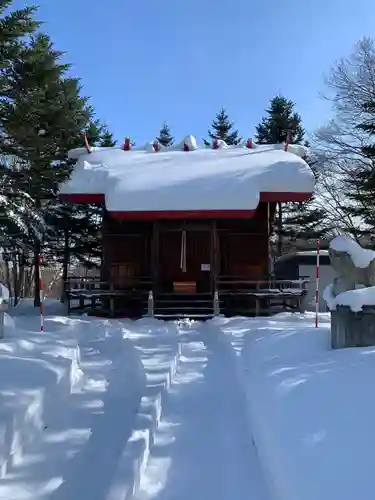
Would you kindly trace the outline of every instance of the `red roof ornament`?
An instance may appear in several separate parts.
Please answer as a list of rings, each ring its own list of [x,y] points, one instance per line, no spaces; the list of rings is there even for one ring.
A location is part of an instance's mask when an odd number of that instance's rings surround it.
[[[88,134],[84,133],[84,140],[86,149],[88,154],[92,153],[92,149],[90,145],[89,144],[88,140],[87,135]]]
[[[291,144],[292,140],[292,133],[289,131],[287,134],[286,140],[285,142],[284,151],[287,152],[288,150],[289,144]]]
[[[131,147],[130,137],[126,137],[125,140],[124,145],[123,147],[124,151],[130,151]]]
[[[212,149],[219,149],[219,144],[218,139],[214,138],[216,139],[213,139],[212,145]]]
[[[153,146],[154,152],[159,152],[160,150],[160,144],[158,140],[157,139],[153,142]]]
[[[246,143],[246,147],[250,149],[254,148],[253,147],[253,142],[251,138],[249,138]]]

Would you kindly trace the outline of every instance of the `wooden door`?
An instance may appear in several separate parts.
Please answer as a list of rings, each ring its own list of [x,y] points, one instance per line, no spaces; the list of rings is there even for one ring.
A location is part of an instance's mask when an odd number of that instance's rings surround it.
[[[211,233],[207,230],[186,230],[184,235],[184,230],[175,230],[173,231],[160,231],[159,236],[158,289],[161,291],[168,291],[173,292],[176,288],[176,283],[195,283],[195,287],[191,286],[198,292],[211,292],[211,274],[212,270],[211,255]]]

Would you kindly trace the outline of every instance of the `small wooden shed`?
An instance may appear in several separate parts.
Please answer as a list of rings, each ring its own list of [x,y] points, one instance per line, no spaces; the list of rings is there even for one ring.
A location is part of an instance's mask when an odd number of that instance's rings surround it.
[[[95,287],[101,290],[101,301],[108,304],[114,315],[141,315],[150,310],[150,295],[153,301],[153,313],[160,317],[185,316],[209,316],[214,313],[216,296],[221,312],[243,313],[255,310],[250,292],[262,287],[262,281],[270,289],[270,240],[277,202],[300,201],[308,199],[312,194],[314,182],[313,174],[303,158],[306,151],[302,146],[290,146],[286,153],[283,145],[248,147],[249,143],[231,147],[218,140],[212,148],[198,147],[193,136],[188,136],[181,143],[169,148],[163,148],[154,142],[138,149],[120,148],[84,148],[71,151],[70,156],[77,160],[71,178],[59,188],[61,198],[72,203],[97,203],[103,207],[103,266],[101,270],[101,284]]]

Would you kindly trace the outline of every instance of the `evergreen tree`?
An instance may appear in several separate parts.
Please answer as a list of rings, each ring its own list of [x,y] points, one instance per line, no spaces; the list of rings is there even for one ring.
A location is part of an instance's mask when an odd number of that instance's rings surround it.
[[[17,188],[8,174],[9,170],[14,164],[14,159],[5,155],[0,146],[0,227],[1,239],[0,246],[4,246],[6,242],[13,245],[21,243],[23,237],[25,237],[36,228],[37,224],[28,224],[34,218],[27,194]],[[32,6],[5,14],[11,5],[13,0],[0,0],[0,99],[8,87],[7,82],[4,78],[4,71],[16,58],[24,43],[24,37],[34,32],[40,24],[33,18],[36,8]]]
[[[31,39],[30,44],[21,48],[16,60],[2,71],[3,92],[0,98],[0,149],[3,155],[16,159],[17,169],[8,173],[12,178],[17,188],[26,193],[33,199],[35,214],[45,217],[55,207],[58,184],[68,178],[72,166],[67,158],[66,153],[74,143],[75,139],[86,126],[92,111],[87,105],[87,99],[80,97],[80,85],[77,79],[64,76],[68,66],[59,63],[61,53],[55,50],[48,36],[40,34]],[[32,241],[34,252],[34,262],[37,269],[37,257],[41,250],[43,238],[48,234],[46,230]],[[39,284],[36,271],[35,292],[35,304],[39,302]]]
[[[2,69],[6,63],[13,60],[17,55],[18,51],[22,45],[22,40],[25,35],[32,34],[38,27],[40,23],[33,19],[36,9],[35,7],[28,7],[16,10],[5,15],[5,11],[9,9],[14,0],[0,0],[0,69]]]
[[[117,142],[114,138],[112,133],[105,127],[104,127],[101,134],[99,142],[99,146],[102,147],[115,147]]]
[[[237,145],[241,141],[238,130],[233,130],[234,124],[229,120],[229,116],[224,108],[220,108],[222,109],[216,114],[216,118],[212,122],[211,126],[212,130],[208,132],[211,139],[216,139],[225,141],[229,145]],[[210,144],[206,141],[204,141],[206,145]]]
[[[165,147],[171,146],[173,144],[174,140],[173,135],[172,137],[170,128],[166,122],[164,122],[159,132],[159,137],[157,137],[157,139],[160,143],[162,145]]]
[[[298,144],[302,143],[304,138],[304,130],[301,123],[301,118],[299,114],[294,111],[294,102],[282,96],[277,96],[270,100],[269,108],[266,110],[267,116],[263,118],[258,126],[256,126],[256,141],[260,144],[277,144],[285,142],[289,132],[291,134],[292,142]]]

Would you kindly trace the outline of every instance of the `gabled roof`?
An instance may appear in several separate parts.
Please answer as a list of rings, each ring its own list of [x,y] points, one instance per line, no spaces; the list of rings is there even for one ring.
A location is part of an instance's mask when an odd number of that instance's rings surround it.
[[[244,145],[230,147],[221,141],[216,144],[217,149],[197,146],[193,137],[189,136],[181,144],[155,152],[155,144],[151,143],[142,148],[125,151],[119,148],[93,148],[90,154],[85,147],[70,151],[70,157],[77,159],[71,178],[59,188],[62,197],[78,203],[104,201],[107,210],[115,215],[140,218],[147,214],[178,217],[181,212],[190,215],[214,217],[216,212],[229,216],[245,216],[256,209],[260,201],[300,201],[308,199],[313,192],[314,178],[312,171],[302,157],[306,154],[306,147],[290,145],[288,152],[284,152],[284,145],[266,145],[249,148]]]

